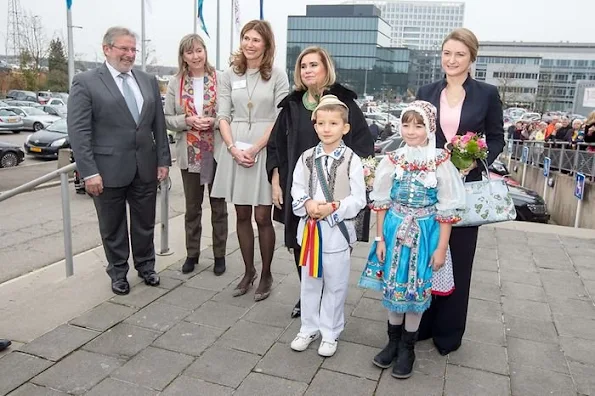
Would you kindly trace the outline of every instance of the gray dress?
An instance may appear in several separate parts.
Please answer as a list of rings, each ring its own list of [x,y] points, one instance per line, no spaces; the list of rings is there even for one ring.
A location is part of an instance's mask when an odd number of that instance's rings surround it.
[[[257,69],[248,69],[245,75],[239,76],[230,67],[221,76],[218,86],[218,105],[217,120],[225,119],[230,123],[233,142],[238,146],[242,143],[249,144],[254,144],[265,134],[267,129],[272,127],[279,111],[277,107],[280,102],[289,92],[288,77],[282,69],[274,68],[269,82],[262,79]],[[235,162],[220,138],[215,148],[215,159],[218,163],[211,196],[224,198],[227,202],[239,205],[272,205],[272,192],[266,170],[266,148],[258,152],[256,164],[249,168],[244,168]],[[248,107],[248,101],[252,102],[251,116]]]

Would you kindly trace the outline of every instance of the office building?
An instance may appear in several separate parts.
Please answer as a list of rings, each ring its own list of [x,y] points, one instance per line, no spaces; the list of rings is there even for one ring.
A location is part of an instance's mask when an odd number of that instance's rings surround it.
[[[380,10],[373,5],[308,5],[305,16],[288,16],[287,51],[287,71],[291,81],[295,64],[300,52],[307,47],[315,45],[325,48],[331,55],[335,63],[337,74],[337,81],[353,90],[361,97],[364,93],[379,98],[389,98],[405,94],[407,90],[409,65],[409,49],[391,47],[390,26],[380,15]]]

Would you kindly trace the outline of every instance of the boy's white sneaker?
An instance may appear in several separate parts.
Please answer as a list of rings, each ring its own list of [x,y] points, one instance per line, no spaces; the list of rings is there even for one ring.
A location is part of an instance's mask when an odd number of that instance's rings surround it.
[[[321,356],[326,357],[330,357],[334,355],[337,349],[338,342],[336,341],[332,342],[323,340],[320,345],[318,350],[318,354]]]
[[[317,331],[316,333],[309,335],[305,335],[298,333],[298,334],[291,343],[291,349],[299,352],[304,351],[308,348],[309,345],[319,337],[319,333]]]

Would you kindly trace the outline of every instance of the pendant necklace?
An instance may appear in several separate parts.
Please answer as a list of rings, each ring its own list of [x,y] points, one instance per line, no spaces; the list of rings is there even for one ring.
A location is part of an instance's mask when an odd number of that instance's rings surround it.
[[[247,106],[249,114],[249,119],[248,121],[249,125],[249,129],[251,129],[251,122],[252,124],[251,117],[252,109],[254,105],[252,101],[252,97],[255,91],[257,85],[260,80],[260,72],[258,72],[258,76],[251,93],[248,86],[248,71],[246,71],[246,89],[248,96],[248,101]]]

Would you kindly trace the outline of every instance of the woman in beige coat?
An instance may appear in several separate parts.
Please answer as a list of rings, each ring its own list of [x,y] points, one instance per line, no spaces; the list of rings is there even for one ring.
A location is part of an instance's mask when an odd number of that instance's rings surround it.
[[[208,187],[212,214],[211,219],[213,230],[214,274],[219,275],[225,272],[225,257],[228,228],[228,217],[225,199],[210,197],[216,166],[213,154],[215,143],[215,129],[218,75],[208,61],[205,43],[198,34],[189,34],[182,38],[178,50],[179,69],[178,74],[171,79],[168,85],[164,109],[167,128],[176,132],[176,159],[181,171],[186,205],[185,224],[187,257],[182,267],[182,273],[192,272],[199,259],[202,228],[202,205],[205,184]]]

